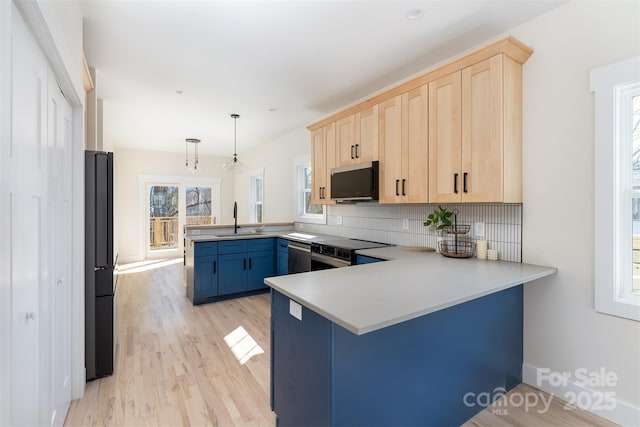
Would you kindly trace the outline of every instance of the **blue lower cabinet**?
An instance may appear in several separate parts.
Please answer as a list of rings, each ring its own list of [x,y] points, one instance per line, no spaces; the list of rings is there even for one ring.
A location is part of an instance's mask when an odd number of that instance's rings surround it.
[[[357,255],[356,264],[359,265],[363,264],[374,263],[384,261],[381,259],[375,258],[362,255]]]
[[[362,335],[356,335],[303,306],[301,321],[290,314],[290,299],[274,290],[271,298],[272,316],[272,407],[278,418],[278,425],[384,426],[401,425],[423,426],[461,425],[490,404],[489,400],[475,399],[482,392],[494,399],[522,382],[523,340],[523,286],[517,286],[420,317]]]
[[[330,361],[330,352],[332,325],[330,321],[302,306],[302,321],[289,314],[289,298],[272,290],[272,345],[271,349],[272,383],[272,406],[278,417],[277,426],[330,426],[330,382],[331,378]]]
[[[279,275],[284,275],[288,274],[288,253],[284,254],[282,252],[278,252],[277,255],[277,268],[276,275],[281,276]]]
[[[247,291],[247,275],[248,261],[246,252],[244,253],[218,255],[218,295],[225,295]]]
[[[284,275],[288,274],[288,240],[284,239],[278,238],[276,244],[276,276]]]
[[[202,256],[195,258],[193,267],[194,269],[194,299],[198,300],[199,299],[213,297],[218,295],[217,256]]]
[[[248,290],[268,289],[268,288],[264,283],[264,279],[275,275],[275,259],[273,251],[262,251],[260,252],[252,252],[248,254]]]

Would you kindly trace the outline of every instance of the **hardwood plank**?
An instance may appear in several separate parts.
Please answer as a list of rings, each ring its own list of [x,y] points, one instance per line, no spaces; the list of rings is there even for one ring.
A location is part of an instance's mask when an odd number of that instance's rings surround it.
[[[270,295],[262,295],[193,307],[185,295],[186,276],[180,261],[172,265],[120,276],[116,304],[117,339],[114,376],[88,382],[84,398],[72,403],[64,423],[68,426],[275,426],[275,416],[269,407]],[[562,426],[589,425],[607,427],[614,424],[582,410],[568,411],[561,400],[554,398],[548,411],[540,413],[541,405],[525,410],[525,406],[501,405],[496,403],[465,423],[464,427],[553,425]],[[243,327],[247,335],[237,334],[245,339],[250,336],[264,352],[254,355],[242,365],[223,338]],[[505,402],[512,393],[541,393],[547,400],[549,395],[522,383],[504,397]]]
[[[89,382],[83,399],[72,402],[65,424],[69,426],[86,425],[118,426],[123,425],[222,425],[275,425],[275,416],[270,409],[269,402],[270,301],[268,294],[193,307],[185,296],[185,275],[181,262],[171,265],[120,276],[116,298],[117,328],[115,369],[113,376]],[[248,339],[253,339],[262,352],[254,355],[242,365],[223,338],[240,327],[244,328]]]

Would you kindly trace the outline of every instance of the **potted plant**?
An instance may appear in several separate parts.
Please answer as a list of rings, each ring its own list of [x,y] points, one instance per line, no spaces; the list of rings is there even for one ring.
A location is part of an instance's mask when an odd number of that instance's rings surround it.
[[[437,232],[436,250],[439,251],[439,243],[442,239],[442,232],[445,227],[452,225],[451,219],[453,212],[446,209],[439,205],[429,216],[428,214],[427,220],[422,224],[426,227],[433,226]]]

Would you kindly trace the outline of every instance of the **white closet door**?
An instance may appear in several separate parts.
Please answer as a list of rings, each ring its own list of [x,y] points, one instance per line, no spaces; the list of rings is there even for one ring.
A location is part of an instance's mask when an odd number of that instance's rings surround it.
[[[47,164],[47,62],[14,5],[12,15],[12,124],[8,163],[10,174],[9,190],[10,252],[11,322],[10,425],[40,425],[39,360],[39,334],[40,318],[39,293],[50,281],[50,267],[48,258]]]
[[[70,352],[71,314],[70,266],[71,258],[71,181],[69,172],[71,168],[71,108],[64,97],[52,75],[50,73],[48,94],[49,102],[48,112],[49,122],[49,179],[51,226],[52,224],[51,260],[54,273],[51,278],[51,322],[48,332],[51,338],[51,358],[48,362],[52,374],[50,390],[41,390],[41,394],[50,397],[50,405],[44,405],[42,425],[49,424],[59,427],[63,424],[71,397],[70,364],[71,356]]]

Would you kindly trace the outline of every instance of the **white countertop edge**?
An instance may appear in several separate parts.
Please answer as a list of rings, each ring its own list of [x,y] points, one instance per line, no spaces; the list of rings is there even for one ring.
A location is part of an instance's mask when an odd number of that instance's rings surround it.
[[[534,274],[528,275],[514,282],[508,282],[475,294],[469,295],[449,301],[445,303],[427,307],[427,308],[389,319],[363,327],[359,327],[351,324],[327,312],[311,302],[299,297],[275,284],[270,278],[265,278],[265,283],[274,289],[320,315],[357,335],[362,335],[407,321],[438,311],[492,294],[506,289],[546,277],[557,273],[557,268],[549,267],[549,270]]]

